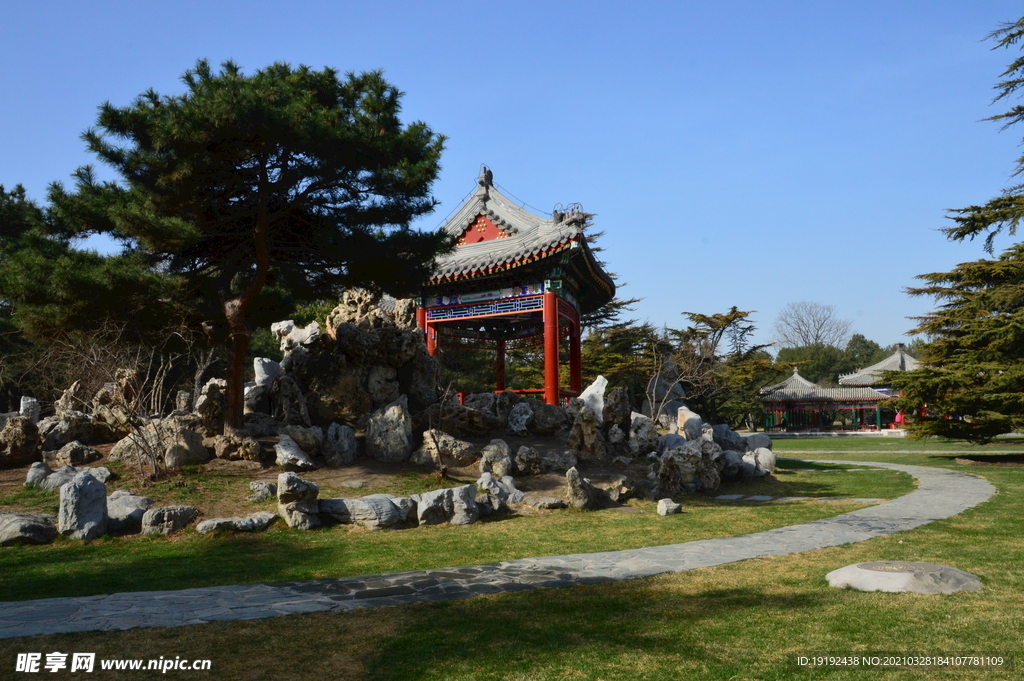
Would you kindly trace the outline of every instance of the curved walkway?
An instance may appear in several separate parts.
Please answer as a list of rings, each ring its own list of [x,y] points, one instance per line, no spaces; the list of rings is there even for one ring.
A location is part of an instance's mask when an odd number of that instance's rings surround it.
[[[936,468],[871,462],[819,461],[825,463],[864,465],[907,472],[918,480],[918,490],[897,499],[830,518],[742,536],[704,540],[681,544],[610,552],[520,559],[488,565],[275,584],[260,584],[188,589],[177,591],[145,592],[0,603],[0,639],[50,633],[189,625],[219,620],[251,619],[296,613],[352,609],[464,598],[487,594],[625,579],[719,565],[755,557],[787,554],[860,541],[905,530],[957,514],[990,498],[997,490],[985,480],[963,473]]]

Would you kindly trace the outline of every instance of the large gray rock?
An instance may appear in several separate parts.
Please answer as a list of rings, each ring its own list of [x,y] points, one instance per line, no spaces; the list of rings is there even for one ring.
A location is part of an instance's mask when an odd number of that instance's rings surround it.
[[[531,434],[541,436],[551,436],[568,427],[570,423],[566,410],[561,405],[549,405],[538,400],[532,400],[527,401],[534,415],[527,425]]]
[[[278,511],[288,525],[294,529],[308,530],[320,527],[321,523],[317,499],[319,492],[319,486],[312,482],[304,480],[294,473],[288,472],[278,475]]]
[[[476,491],[475,485],[467,485],[459,487],[435,490],[421,494],[412,495],[411,499],[416,502],[417,521],[421,525],[440,524],[446,522],[451,524],[462,525],[473,524],[479,517],[479,509],[475,503]]]
[[[466,395],[463,401],[463,406],[485,412],[496,416],[495,405],[496,395],[492,392],[485,393],[477,393]]]
[[[280,466],[287,471],[302,471],[313,470],[317,468],[315,464],[293,439],[287,435],[283,434],[279,436],[279,442],[274,445],[276,456],[276,464]]]
[[[102,459],[102,454],[93,448],[73,440],[56,451],[46,451],[42,453],[44,461],[51,467],[72,466],[81,466]]]
[[[746,448],[744,438],[734,431],[726,424],[713,425],[713,436],[714,442],[720,446],[723,450],[729,450],[743,452]]]
[[[143,535],[162,534],[166,536],[183,529],[196,520],[199,514],[198,510],[193,507],[185,505],[173,505],[147,509],[143,515],[141,527]]]
[[[368,419],[366,433],[366,446],[368,455],[375,460],[395,463],[407,460],[412,452],[412,420],[409,414],[407,398],[403,395],[397,400],[371,415]]]
[[[264,384],[254,383],[251,385],[247,384],[244,391],[243,404],[243,410],[244,414],[255,413],[265,414],[269,415],[271,410],[270,396],[272,388],[272,383]]]
[[[483,437],[502,430],[503,426],[500,419],[496,416],[483,411],[456,404],[434,404],[425,411],[418,415],[414,424],[416,430],[438,429],[458,438],[471,437]]]
[[[528,425],[533,418],[534,413],[529,401],[521,401],[512,408],[508,414],[506,430],[511,434],[521,436],[529,434]]]
[[[246,413],[243,418],[244,429],[251,437],[260,437],[276,435],[281,424],[276,421],[269,414],[255,413]]]
[[[653,464],[649,477],[654,484],[653,492],[666,496],[672,496],[702,491],[712,491],[718,488],[720,481],[718,461],[721,456],[721,449],[711,441],[701,438],[695,441],[686,441],[684,445],[667,448]]]
[[[247,498],[250,502],[258,503],[277,496],[277,484],[265,481],[250,481],[249,488],[252,493]]]
[[[37,487],[42,488],[42,483],[54,472],[43,462],[35,462],[30,467],[26,477],[25,487]]]
[[[500,478],[510,474],[513,470],[512,452],[509,446],[504,440],[498,439],[494,439],[482,449],[479,465],[481,473],[492,473],[495,477]]]
[[[318,504],[321,517],[343,524],[359,524],[373,530],[395,528],[405,522],[410,513],[415,514],[415,502],[408,498],[403,498],[390,495],[379,494],[355,499],[321,499]]]
[[[70,410],[57,415],[45,418],[38,422],[38,434],[42,439],[42,449],[47,450],[57,450],[69,442],[76,440],[88,444],[107,441],[111,438],[115,439],[108,425],[98,421],[90,415],[79,411]],[[2,433],[0,433],[0,440],[4,439]]]
[[[110,460],[121,460],[132,465],[150,464],[155,461],[170,469],[178,468],[185,465],[200,464],[209,461],[211,457],[209,452],[203,445],[203,436],[198,432],[186,426],[186,421],[172,418],[151,420],[115,444],[108,456]]]
[[[526,494],[516,488],[514,479],[507,475],[498,480],[490,473],[485,471],[476,482],[478,493],[476,498],[479,504],[481,494],[488,496],[487,502],[493,511],[498,511],[510,504],[517,504],[524,503],[526,499]]]
[[[582,477],[574,466],[566,472],[566,501],[574,507],[582,509],[595,509],[601,506],[603,499],[602,492],[592,485],[589,480]]]
[[[296,425],[306,427],[311,425],[310,416],[306,400],[295,379],[290,375],[282,373],[274,379],[270,393],[271,415],[276,421],[290,425]]]
[[[719,460],[720,476],[722,482],[730,482],[738,480],[743,477],[744,460],[741,452],[734,450],[724,450]]]
[[[266,530],[278,517],[277,515],[266,511],[261,511],[242,517],[216,518],[203,521],[197,524],[196,530],[200,534],[206,534],[214,531],[233,532],[258,532]]]
[[[227,406],[227,380],[218,378],[210,378],[201,389],[195,404],[195,413],[199,415],[203,423],[204,432],[211,435],[222,432]]]
[[[433,465],[437,456],[442,464],[448,466],[463,467],[469,465],[481,457],[480,451],[473,444],[456,438],[442,431],[435,429],[424,431],[422,446],[409,458],[412,462],[423,465]]]
[[[776,455],[771,449],[765,448],[759,448],[750,453],[756,458],[758,468],[759,467],[767,473],[773,473],[776,467]]]
[[[841,588],[852,588],[862,591],[907,592],[926,594],[949,594],[961,591],[978,592],[983,588],[981,580],[973,574],[947,566],[931,563],[896,561],[874,561],[847,566],[828,573],[826,578],[830,586]]]
[[[59,523],[58,527],[61,534],[70,538],[89,540],[98,538],[107,533],[108,521],[105,484],[86,472],[80,472],[71,481],[60,488]]]
[[[146,497],[134,495],[129,490],[117,490],[107,497],[108,529],[109,534],[132,534],[141,532],[143,517],[145,513],[156,501]]]
[[[131,414],[126,406],[124,394],[117,383],[109,382],[99,389],[93,397],[91,404],[91,413],[95,420],[107,425],[116,438],[124,437],[131,432],[133,419]]]
[[[358,451],[358,444],[353,430],[349,426],[336,423],[331,423],[326,432],[322,448],[323,454],[329,465],[338,467],[350,464],[355,461]]]
[[[250,436],[238,436],[229,434],[215,436],[213,449],[216,458],[230,460],[260,461],[261,447],[259,442]]]
[[[32,544],[39,545],[52,543],[58,534],[57,530],[54,525],[54,519],[52,515],[26,513],[5,513],[0,515],[0,546],[11,546],[25,544]]]
[[[6,423],[0,431],[0,466],[21,465],[29,463],[38,459],[41,439],[39,430],[30,418],[21,415],[8,418]]]
[[[604,395],[608,380],[602,376],[598,376],[593,383],[586,388],[580,395],[579,398],[593,413],[598,424],[603,424],[604,400]]]
[[[281,367],[279,363],[270,358],[254,358],[254,366],[255,384],[269,387],[281,372]]]

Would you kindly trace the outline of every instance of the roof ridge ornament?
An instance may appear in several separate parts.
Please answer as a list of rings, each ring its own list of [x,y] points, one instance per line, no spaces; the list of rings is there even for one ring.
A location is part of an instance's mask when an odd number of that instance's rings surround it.
[[[480,198],[482,202],[486,202],[490,199],[489,192],[489,188],[493,186],[493,172],[485,165],[481,164],[481,172],[478,178],[478,185],[483,188]]]

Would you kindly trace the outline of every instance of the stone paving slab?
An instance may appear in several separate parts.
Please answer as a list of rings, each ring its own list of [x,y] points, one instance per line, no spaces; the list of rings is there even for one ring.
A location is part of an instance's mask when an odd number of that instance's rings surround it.
[[[180,626],[222,620],[254,619],[290,614],[380,607],[474,597],[481,595],[627,579],[714,566],[768,555],[782,555],[860,541],[905,530],[957,514],[990,498],[997,490],[985,480],[972,475],[943,469],[882,463],[857,462],[861,465],[907,472],[918,480],[917,490],[901,498],[831,518],[741,536],[696,541],[680,544],[609,552],[528,558],[494,564],[311,581],[195,588],[176,591],[132,593],[0,603],[0,638],[81,631]],[[831,465],[846,462],[820,461]]]

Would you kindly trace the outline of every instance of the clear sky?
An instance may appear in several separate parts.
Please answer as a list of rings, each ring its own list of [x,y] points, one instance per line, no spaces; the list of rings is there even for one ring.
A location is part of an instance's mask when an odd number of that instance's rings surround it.
[[[628,295],[643,298],[633,316],[659,325],[684,326],[683,311],[715,313],[734,305],[752,311],[764,342],[781,306],[797,300],[830,304],[860,332],[884,345],[904,340],[910,317],[933,309],[932,301],[903,294],[919,273],[941,271],[984,255],[980,243],[949,244],[939,232],[946,209],[986,202],[1009,183],[1022,133],[979,121],[1010,106],[990,104],[993,84],[1017,51],[993,50],[984,37],[1002,22],[1018,19],[1021,4],[999,0],[627,2],[248,1],[73,2],[0,0],[0,122],[0,185],[24,184],[32,197],[41,200],[48,184],[93,161],[79,138],[104,100],[123,106],[150,87],[166,95],[183,91],[179,76],[200,58],[236,61],[249,72],[277,61],[350,71],[381,69],[404,93],[405,120],[422,120],[449,139],[435,193],[441,207],[418,226],[434,229],[473,188],[482,163],[492,168],[497,186],[543,212],[574,201],[597,216],[605,259]]]

